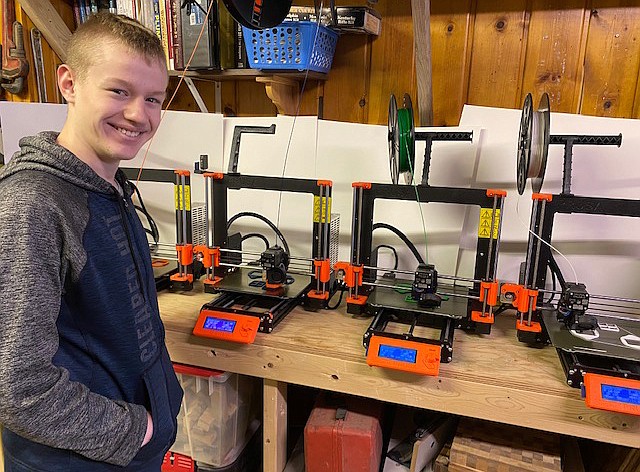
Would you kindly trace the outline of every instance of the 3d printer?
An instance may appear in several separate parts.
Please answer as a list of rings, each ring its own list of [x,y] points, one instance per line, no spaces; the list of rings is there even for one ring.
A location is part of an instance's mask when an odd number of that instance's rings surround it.
[[[311,311],[326,307],[335,290],[334,278],[330,260],[337,255],[339,218],[331,213],[332,182],[324,180],[248,175],[237,174],[237,148],[232,148],[228,174],[204,172],[206,208],[206,244],[193,248],[205,268],[204,281],[205,291],[220,294],[213,301],[203,306],[194,330],[195,335],[243,343],[252,343],[257,332],[269,333],[298,304]],[[262,215],[254,212],[242,212],[228,219],[229,191],[242,189],[311,194],[313,198],[313,207],[310,212],[312,254],[309,258],[292,255],[284,236],[274,224]],[[270,226],[277,236],[276,245],[269,243],[266,238],[258,233],[241,234],[230,231],[232,223],[242,217],[258,218]],[[248,237],[259,237],[265,241],[266,247],[262,252],[248,251],[241,246]],[[252,127],[248,132],[263,132]],[[234,142],[239,145],[239,131]],[[200,166],[201,171],[207,166]]]
[[[532,180],[534,194],[526,259],[520,288],[502,287],[503,295],[508,294],[518,313],[518,337],[521,341],[535,345],[551,343],[557,350],[569,385],[580,389],[589,407],[640,415],[640,300],[588,293],[586,285],[577,280],[570,282],[566,281],[555,260],[550,247],[555,216],[559,214],[583,214],[640,217],[640,200],[582,196],[571,194],[571,178],[573,145],[621,145],[622,136],[549,135],[550,116],[548,95],[543,94],[537,113],[533,111],[531,95],[527,96],[522,114],[518,152],[518,191],[523,194],[527,178]],[[561,194],[540,194],[545,171],[549,144],[564,145],[564,169]],[[559,281],[562,290],[546,289],[547,274],[549,270]],[[555,296],[560,297],[554,307],[550,300]],[[552,296],[547,301],[542,299],[543,294]]]
[[[403,109],[398,109],[395,97],[391,97],[389,109],[389,143],[392,184],[360,182],[353,184],[353,214],[351,248],[351,261],[339,263],[335,266],[349,290],[346,309],[349,313],[371,315],[373,319],[363,338],[363,344],[367,352],[367,364],[429,375],[438,375],[440,363],[452,361],[454,329],[460,327],[480,333],[489,333],[494,319],[493,308],[498,305],[498,284],[495,278],[498,256],[502,210],[506,193],[500,190],[469,188],[439,187],[428,185],[432,141],[472,141],[472,134],[468,132],[415,132],[410,96],[405,95]],[[376,267],[373,263],[372,236],[374,229],[383,226],[393,230],[411,247],[405,234],[382,223],[373,223],[375,202],[378,198],[425,203],[445,203],[480,207],[476,249],[474,278],[466,278],[441,274],[412,248],[418,263],[414,271]],[[400,175],[404,174],[407,183],[412,184],[416,140],[427,141],[421,183],[417,185],[397,185]],[[414,335],[418,326],[437,330],[438,338]],[[406,331],[400,332],[389,330],[390,323],[408,326]],[[378,277],[378,271],[383,271],[386,276]]]

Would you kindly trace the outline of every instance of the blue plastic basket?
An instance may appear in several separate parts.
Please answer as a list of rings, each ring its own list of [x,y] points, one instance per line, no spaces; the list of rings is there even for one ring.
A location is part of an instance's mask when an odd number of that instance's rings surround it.
[[[330,29],[314,22],[301,21],[299,22],[285,22],[276,27],[262,30],[253,30],[243,26],[243,36],[249,64],[250,67],[255,69],[306,70],[325,73],[330,70],[338,38],[338,34]]]

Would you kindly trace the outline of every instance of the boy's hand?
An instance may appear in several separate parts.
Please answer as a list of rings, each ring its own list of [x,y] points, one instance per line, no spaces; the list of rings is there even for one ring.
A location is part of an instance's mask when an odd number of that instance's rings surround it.
[[[153,433],[153,421],[150,413],[147,410],[147,427],[145,435],[142,444],[142,446],[144,446],[149,442],[152,437]]]

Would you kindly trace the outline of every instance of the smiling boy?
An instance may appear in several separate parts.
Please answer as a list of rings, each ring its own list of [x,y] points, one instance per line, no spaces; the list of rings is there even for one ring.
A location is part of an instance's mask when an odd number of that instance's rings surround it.
[[[144,143],[152,137],[158,126],[168,78],[163,48],[157,37],[132,19],[107,13],[98,13],[78,28],[68,45],[68,60],[58,68],[58,85],[68,104],[68,115],[61,133],[46,132],[20,140],[20,149],[0,174],[0,235],[3,245],[0,279],[0,420],[6,471],[160,471],[163,456],[173,442],[182,395],[164,343],[164,331],[159,315],[147,239],[131,200],[132,188],[118,168],[120,161],[133,159]]]

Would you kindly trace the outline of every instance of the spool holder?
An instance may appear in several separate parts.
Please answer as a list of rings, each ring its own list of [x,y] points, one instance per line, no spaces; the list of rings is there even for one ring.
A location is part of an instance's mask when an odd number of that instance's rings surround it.
[[[526,96],[523,106],[521,117],[518,143],[517,164],[517,185],[518,193],[522,195],[526,187],[526,181],[531,179],[533,193],[540,193],[545,176],[549,145],[564,145],[563,167],[562,195],[571,195],[571,176],[574,145],[613,145],[620,147],[623,135],[550,135],[550,113],[549,98],[547,93],[542,94],[537,111],[533,111],[531,93]]]
[[[432,147],[434,141],[464,141],[471,142],[473,138],[473,132],[454,132],[438,131],[416,132],[411,99],[407,93],[403,96],[404,108],[398,109],[394,94],[392,94],[389,101],[388,132],[389,156],[392,183],[397,185],[400,173],[404,175],[406,184],[412,184],[415,173],[415,141],[425,141],[425,152],[422,172],[421,185],[427,186],[431,161]]]
[[[620,306],[608,304],[589,308],[588,312],[598,319],[599,335],[576,337],[563,322],[558,320],[556,307],[543,301],[539,296],[537,306],[533,307],[532,320],[543,328],[537,333],[518,333],[518,339],[532,345],[552,344],[556,349],[566,376],[567,384],[575,388],[580,388],[589,407],[639,415],[637,406],[632,412],[625,398],[605,399],[600,389],[589,389],[588,379],[597,377],[606,388],[637,394],[640,390],[640,358],[636,349],[626,347],[622,338],[634,338],[640,335],[635,310],[628,313],[624,311],[632,301],[637,305],[640,301],[592,294],[591,299],[619,300]],[[599,215],[640,218],[640,199],[609,198],[577,195],[571,193],[573,145],[620,145],[623,137],[619,135],[549,135],[549,144],[564,145],[564,155],[562,189],[559,194],[535,194],[531,216],[530,230],[533,234],[529,237],[523,282],[526,287],[545,293],[546,280],[549,267],[554,263],[550,247],[542,242],[551,243],[554,220],[557,214]],[[527,173],[519,153],[518,177]],[[526,122],[527,106],[525,102],[522,121]],[[525,135],[521,142],[525,144],[530,135]]]

